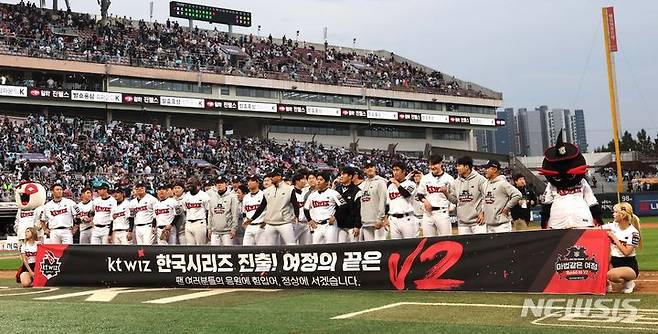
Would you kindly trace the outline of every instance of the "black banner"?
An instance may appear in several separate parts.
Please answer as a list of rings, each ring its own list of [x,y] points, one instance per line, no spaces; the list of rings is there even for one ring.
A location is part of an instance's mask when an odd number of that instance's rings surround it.
[[[319,245],[296,246],[240,247],[194,246],[131,246],[43,245],[38,248],[36,286],[107,286],[297,288],[384,289],[395,289],[576,293],[603,293],[605,289],[609,243],[604,230],[552,230],[509,233]]]

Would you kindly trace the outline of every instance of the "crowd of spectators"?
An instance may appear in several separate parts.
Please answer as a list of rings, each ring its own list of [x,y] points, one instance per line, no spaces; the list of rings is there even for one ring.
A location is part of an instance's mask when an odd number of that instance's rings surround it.
[[[372,53],[357,52],[353,49],[331,47],[326,43],[317,49],[314,45],[284,37],[276,41],[272,36],[261,38],[250,35],[231,35],[217,30],[189,29],[169,20],[165,23],[138,21],[124,17],[113,17],[104,22],[88,14],[40,9],[33,2],[21,3],[17,5],[0,4],[0,52],[40,57],[147,67],[154,67],[193,71],[201,71],[234,75],[363,87],[412,91],[483,98],[499,98],[470,87],[463,87],[456,81],[436,71],[431,71],[397,59],[392,53],[385,57]]]
[[[146,181],[152,187],[159,182],[196,176],[207,179],[220,175],[231,178],[235,177],[243,179],[250,174],[263,175],[276,166],[291,172],[299,168],[325,169],[337,172],[338,168],[349,165],[360,166],[367,160],[374,162],[382,173],[390,173],[392,161],[408,161],[410,167],[427,171],[427,161],[409,158],[399,154],[390,155],[387,151],[374,150],[367,153],[355,153],[346,148],[325,147],[318,143],[306,143],[294,141],[276,142],[269,139],[228,137],[216,139],[213,132],[189,128],[167,128],[157,125],[135,123],[131,124],[114,121],[110,123],[57,116],[30,115],[23,121],[13,121],[7,118],[0,119],[0,158],[1,182],[10,188],[22,179],[31,179],[46,184],[60,182],[73,191],[80,190],[85,185],[90,185],[95,178],[102,178],[112,183],[130,184],[138,180]],[[42,153],[49,163],[32,163],[26,153]],[[13,189],[8,189],[2,193],[11,198]],[[208,162],[212,166],[204,166],[202,161]]]

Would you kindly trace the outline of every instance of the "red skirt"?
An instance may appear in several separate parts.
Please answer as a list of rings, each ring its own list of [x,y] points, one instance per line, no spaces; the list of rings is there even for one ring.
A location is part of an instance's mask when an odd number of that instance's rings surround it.
[[[20,275],[24,272],[28,272],[28,271],[24,264],[19,267],[15,277],[16,277],[16,281],[17,283],[21,283],[20,279]],[[36,263],[35,263],[28,264],[34,273]]]

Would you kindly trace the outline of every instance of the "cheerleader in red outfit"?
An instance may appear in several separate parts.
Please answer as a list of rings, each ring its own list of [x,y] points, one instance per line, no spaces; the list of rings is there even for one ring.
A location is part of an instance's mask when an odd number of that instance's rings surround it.
[[[23,264],[21,268],[19,268],[16,278],[17,283],[21,283],[23,287],[31,287],[35,276],[34,271],[36,260],[38,240],[37,230],[33,227],[28,227],[25,232],[25,243],[23,247],[21,247],[21,256]]]

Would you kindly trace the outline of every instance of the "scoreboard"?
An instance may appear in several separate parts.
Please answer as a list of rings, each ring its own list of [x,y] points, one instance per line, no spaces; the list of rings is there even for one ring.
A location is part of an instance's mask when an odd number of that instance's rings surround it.
[[[193,4],[176,1],[170,1],[170,16],[179,18],[218,23],[237,26],[250,27],[251,25],[251,13],[247,12],[229,9],[213,7],[203,5]]]

